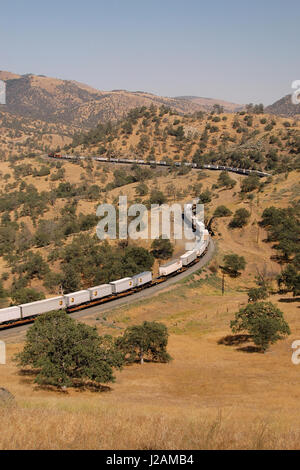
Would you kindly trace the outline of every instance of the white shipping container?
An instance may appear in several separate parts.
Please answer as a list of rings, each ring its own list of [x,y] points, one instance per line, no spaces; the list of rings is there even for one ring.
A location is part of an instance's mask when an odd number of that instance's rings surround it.
[[[112,294],[112,286],[109,284],[104,284],[102,285],[96,286],[88,289],[88,290],[90,294],[90,300],[102,298],[108,296]]]
[[[116,281],[113,281],[110,283],[112,287],[112,292],[115,293],[119,293],[127,290],[132,288],[133,286],[133,281],[131,277],[127,277]]]
[[[196,219],[196,230],[198,234],[201,234],[205,232],[205,227],[204,223],[200,220]]]
[[[159,267],[159,275],[162,276],[166,276],[176,271],[182,267],[182,261],[178,259],[174,260],[173,260],[166,264]]]
[[[137,287],[145,284],[152,281],[152,272],[150,271],[145,271],[147,272],[143,272],[132,277],[133,283],[133,287]]]
[[[197,246],[197,256],[201,256],[204,251],[206,247],[205,242],[202,241],[202,243],[198,245]]]
[[[57,297],[51,298],[33,302],[25,304],[20,305],[21,310],[22,314],[22,319],[33,315],[37,315],[45,313],[50,311],[55,310],[61,309],[65,307],[65,301],[63,296],[59,296]]]
[[[66,306],[78,305],[90,301],[90,294],[88,290],[83,290],[68,294],[65,295]]]
[[[15,306],[6,308],[0,310],[0,324],[4,322],[10,321],[13,320],[17,320],[21,318],[21,310],[19,306]]]
[[[187,252],[183,254],[180,258],[183,266],[186,266],[196,259],[197,255],[196,251],[187,251]]]

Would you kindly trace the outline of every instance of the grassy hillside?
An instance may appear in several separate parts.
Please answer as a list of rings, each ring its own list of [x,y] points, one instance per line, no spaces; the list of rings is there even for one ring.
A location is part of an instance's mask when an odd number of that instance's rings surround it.
[[[5,160],[13,156],[31,156],[43,153],[47,153],[52,149],[56,149],[71,143],[75,133],[79,131],[79,128],[69,126],[65,125],[45,122],[22,117],[5,112],[0,107],[0,159]]]
[[[205,286],[181,287],[160,295],[151,301],[107,314],[107,320],[86,319],[91,324],[96,324],[102,334],[106,324],[114,325],[114,331],[119,333],[124,324],[135,323],[148,318],[166,321],[171,330],[168,348],[174,359],[170,364],[157,364],[133,365],[118,373],[116,382],[109,391],[100,394],[89,391],[70,390],[66,393],[58,393],[35,386],[31,376],[19,375],[11,358],[22,346],[20,336],[7,345],[9,357],[7,366],[0,369],[0,380],[16,397],[16,406],[0,409],[1,422],[7,431],[0,436],[0,448],[69,449],[83,448],[88,449],[228,449],[299,448],[299,429],[295,414],[300,410],[297,389],[299,368],[291,363],[291,344],[294,339],[299,339],[300,330],[299,317],[296,304],[279,302],[282,297],[271,297],[284,311],[292,330],[292,335],[288,340],[275,344],[267,354],[248,353],[240,349],[248,344],[227,346],[217,343],[230,333],[229,322],[239,305],[246,303],[246,293],[232,291],[223,296],[209,283]]]
[[[114,125],[100,125],[88,133],[75,136],[72,145],[65,149],[75,154],[136,157],[146,160],[191,161],[198,163],[217,163],[247,168],[283,172],[299,165],[300,126],[298,121],[280,118],[264,114],[248,113],[242,111],[235,114],[225,114],[221,112],[203,113],[182,116],[164,107],[158,109],[154,106],[148,109],[142,108],[132,110],[124,120]]]

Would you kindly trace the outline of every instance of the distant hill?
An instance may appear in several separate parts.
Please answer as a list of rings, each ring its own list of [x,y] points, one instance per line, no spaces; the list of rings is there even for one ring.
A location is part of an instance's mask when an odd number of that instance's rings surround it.
[[[154,105],[159,107],[163,105],[181,114],[186,114],[211,110],[215,104],[220,104],[228,112],[235,112],[240,106],[235,104],[213,99],[194,97],[162,97],[149,93],[141,91],[130,92],[125,90],[101,91],[84,84],[69,80],[62,80],[33,74],[19,75],[4,71],[0,71],[0,79],[6,81],[7,97],[7,104],[0,109],[22,117],[54,123],[60,123],[77,127],[90,128],[97,125],[99,121],[118,120],[127,114],[130,109],[137,107]]]
[[[265,112],[268,113],[277,115],[282,116],[299,118],[300,116],[300,104],[298,105],[293,104],[291,99],[291,95],[286,95],[286,96],[277,101],[271,105],[265,108]]]
[[[224,111],[227,112],[235,112],[240,111],[245,107],[242,105],[218,99],[193,96],[179,96],[174,99],[181,100],[186,100],[194,103],[204,107],[206,110],[210,110],[216,105],[223,107]]]

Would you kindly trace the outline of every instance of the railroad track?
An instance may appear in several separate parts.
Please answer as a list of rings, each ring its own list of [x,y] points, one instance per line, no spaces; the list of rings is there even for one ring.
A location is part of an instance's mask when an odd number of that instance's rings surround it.
[[[173,276],[162,282],[143,289],[136,292],[132,292],[125,296],[115,299],[113,299],[100,305],[84,307],[77,311],[70,313],[70,317],[77,319],[88,317],[117,308],[123,305],[132,303],[151,297],[166,288],[194,273],[203,267],[212,259],[215,249],[215,244],[211,238],[208,246],[207,251],[203,257],[194,264],[182,272]],[[0,340],[6,341],[16,336],[18,337],[20,333],[25,333],[34,319],[30,323],[18,325],[0,331]]]
[[[148,161],[132,159],[118,158],[111,158],[92,156],[80,156],[57,154],[42,155],[42,157],[45,158],[60,160],[73,161],[84,160],[90,158],[96,161],[101,163],[120,164],[136,164],[136,165],[169,167],[173,166],[169,162],[165,161]],[[235,167],[228,167],[223,165],[207,164],[199,165],[195,163],[187,162],[179,162],[177,161],[174,163],[175,167],[183,167],[185,166],[195,170],[201,170],[226,171],[248,176],[249,175],[254,174],[260,177],[266,177],[273,176],[269,173],[257,170],[239,168]]]

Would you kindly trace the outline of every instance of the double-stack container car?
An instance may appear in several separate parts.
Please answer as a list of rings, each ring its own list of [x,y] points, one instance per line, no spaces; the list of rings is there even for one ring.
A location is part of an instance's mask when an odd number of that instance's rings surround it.
[[[88,290],[82,290],[73,293],[67,294],[64,296],[66,300],[66,307],[74,306],[77,305],[89,302],[90,300],[90,294]]]
[[[112,290],[113,294],[117,294],[123,292],[132,288],[133,286],[133,282],[131,277],[127,277],[116,281],[113,281],[110,283],[112,287]]]
[[[179,259],[175,259],[159,267],[159,276],[163,276],[164,277],[169,275],[173,273],[182,268],[182,261]]]
[[[0,310],[0,324],[3,323],[9,322],[14,320],[18,320],[21,319],[21,310],[20,306],[15,306],[6,308]]]
[[[138,274],[132,277],[133,285],[133,287],[138,287],[146,284],[151,283],[152,279],[152,272],[150,271],[145,271],[145,272]]]
[[[180,257],[180,258],[182,262],[182,266],[187,266],[194,261],[197,257],[197,252],[193,250],[189,251],[188,251],[181,256]]]
[[[90,294],[90,299],[91,301],[112,295],[112,285],[110,284],[101,284],[103,285],[96,286],[88,289],[88,290]]]
[[[56,297],[33,302],[25,304],[20,305],[22,318],[24,318],[41,314],[46,313],[53,310],[57,310],[65,308],[66,305],[64,296],[60,296]]]

